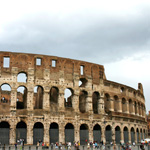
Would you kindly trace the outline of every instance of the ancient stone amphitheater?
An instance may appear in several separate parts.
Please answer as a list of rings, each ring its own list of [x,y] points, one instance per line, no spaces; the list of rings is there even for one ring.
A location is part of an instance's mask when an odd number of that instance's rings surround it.
[[[1,98],[0,105],[0,142],[3,144],[13,144],[20,139],[24,139],[25,144],[35,144],[40,140],[48,143],[63,142],[61,143],[79,141],[82,145],[87,141],[94,141],[108,143],[112,141],[118,143],[137,142],[146,137],[147,133],[147,125],[145,117],[145,101],[143,93],[143,88],[141,83],[138,84],[138,90],[125,85],[107,80],[104,70],[104,66],[87,62],[51,56],[32,54],[5,52],[0,52],[0,83],[1,87],[0,94]]]

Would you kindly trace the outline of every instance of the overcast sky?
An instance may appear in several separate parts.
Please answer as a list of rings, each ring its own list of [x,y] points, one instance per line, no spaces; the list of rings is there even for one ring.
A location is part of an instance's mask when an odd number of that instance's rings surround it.
[[[24,1],[20,0],[6,0],[1,2],[0,3],[0,51],[24,52],[29,53],[34,53],[50,55],[75,59],[82,60],[99,64],[104,65],[107,79],[127,85],[137,89],[140,81],[143,85],[146,102],[146,107],[147,111],[150,110],[150,55],[150,1],[138,0],[90,0],[74,0],[76,1],[68,0],[53,1],[47,0],[28,0]]]

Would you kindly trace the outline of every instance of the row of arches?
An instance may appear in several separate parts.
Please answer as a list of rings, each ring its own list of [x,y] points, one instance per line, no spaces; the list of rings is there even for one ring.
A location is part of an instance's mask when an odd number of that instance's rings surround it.
[[[99,144],[104,138],[102,137],[102,133],[106,134],[104,135],[106,143],[109,143],[113,141],[113,133],[115,136],[115,142],[118,144],[123,141],[125,142],[123,143],[127,143],[131,142],[131,143],[140,141],[140,139],[146,138],[146,131],[142,129],[136,128],[135,130],[132,126],[130,130],[129,128],[125,126],[125,127],[121,129],[120,126],[116,126],[115,129],[111,129],[113,128],[109,125],[107,125],[103,131],[100,125],[98,124],[96,124],[93,128],[92,130],[93,134],[93,141],[97,141]],[[40,122],[36,122],[33,127],[33,144],[37,144],[37,142],[42,141],[44,141],[44,125]],[[2,144],[9,144],[10,134],[10,126],[8,122],[3,121],[3,122],[0,123],[0,140]],[[54,122],[49,125],[49,143],[55,143],[60,141],[59,137],[61,131],[59,125],[56,123]],[[27,126],[25,122],[21,121],[16,126],[16,141],[19,139],[23,139],[26,144],[27,142]],[[72,144],[75,140],[75,130],[76,130],[73,124],[71,123],[67,123],[64,128],[64,132],[65,136],[64,135],[65,140],[63,141],[68,142],[72,142]],[[80,141],[81,145],[86,143],[86,140],[89,141],[89,132],[90,130],[88,125],[86,124],[81,124],[79,130]]]
[[[104,108],[106,113],[113,111],[126,113],[137,114],[143,116],[145,116],[145,108],[144,104],[135,101],[131,99],[127,100],[123,97],[121,100],[116,94],[114,97],[110,97],[110,96],[107,92],[104,96]],[[27,108],[27,104],[28,90],[25,86],[19,86],[17,89],[17,102],[16,108],[19,109],[25,109]],[[34,94],[33,99],[34,109],[43,109],[44,94],[45,94],[44,90],[42,86],[39,85],[34,87]],[[79,94],[79,109],[81,113],[83,113],[87,112],[88,108],[87,109],[88,105],[87,106],[89,95],[88,97],[88,92],[84,90],[81,90]],[[51,107],[58,104],[60,92],[59,94],[59,88],[52,86],[49,92],[49,101],[50,107]],[[67,107],[73,107],[74,96],[74,92],[73,89],[69,88],[66,88],[64,91],[64,106]],[[102,98],[99,93],[100,92],[94,91],[91,98],[92,100],[92,105],[93,113],[95,114],[99,114],[100,110],[100,101]],[[1,97],[1,101],[4,100],[9,102],[10,100],[11,102],[11,89],[9,85],[7,84],[3,84],[1,87],[1,91],[0,93]]]

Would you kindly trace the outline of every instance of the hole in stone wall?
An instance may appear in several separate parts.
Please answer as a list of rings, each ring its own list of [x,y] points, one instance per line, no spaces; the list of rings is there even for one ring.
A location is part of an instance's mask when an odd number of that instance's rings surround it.
[[[52,60],[52,67],[56,67],[56,60]]]
[[[57,87],[52,87],[50,91],[50,103],[58,103],[58,101],[59,91]]]
[[[3,67],[5,68],[9,68],[10,66],[10,57],[3,57]]]
[[[17,77],[17,82],[22,82],[26,83],[27,81],[27,77],[26,73],[19,73]]]
[[[11,88],[8,84],[4,84],[1,86],[0,95],[1,103],[10,103],[11,99]]]
[[[37,109],[42,109],[43,107],[43,96],[44,92],[43,87],[39,86],[36,86],[34,89],[34,108]]]
[[[87,83],[87,79],[83,78],[80,78],[79,85],[79,87],[85,87]]]
[[[121,87],[120,91],[121,93],[124,92],[124,87]]]
[[[80,67],[80,75],[84,75],[84,66],[82,64]]]
[[[37,66],[41,66],[42,63],[42,59],[40,58],[36,58],[36,64]]]
[[[88,94],[86,91],[81,91],[79,95],[79,109],[81,113],[85,113],[86,111],[86,101]]]
[[[64,94],[65,102],[65,107],[72,107],[72,94],[73,96],[72,90],[67,88],[66,90],[65,88],[65,96]]]
[[[21,87],[18,87],[17,92],[17,109],[23,109],[27,108],[27,88],[23,86],[19,86]]]

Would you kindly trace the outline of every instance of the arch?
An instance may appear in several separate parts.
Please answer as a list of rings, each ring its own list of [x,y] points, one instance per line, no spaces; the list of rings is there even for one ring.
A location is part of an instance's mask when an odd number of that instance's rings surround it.
[[[99,124],[96,124],[93,128],[93,141],[97,141],[99,144],[101,140],[101,135],[102,131],[101,133],[101,128]]]
[[[65,127],[65,142],[68,143],[66,142],[71,142],[73,145],[74,139],[74,127],[71,123],[67,123]]]
[[[133,127],[131,129],[131,143],[135,142],[135,131]]]
[[[122,98],[122,112],[125,113],[127,111],[126,100],[125,98]]]
[[[121,139],[121,131],[119,126],[116,126],[115,131],[115,140],[116,144],[119,144]]]
[[[86,91],[81,91],[79,95],[79,109],[81,113],[85,113],[86,111],[86,101],[88,94]]]
[[[56,87],[52,87],[50,91],[50,105],[52,103],[56,103],[57,105],[58,101],[59,93],[59,89]]]
[[[22,121],[20,122],[16,125],[16,143],[17,141],[18,140],[22,139],[24,143],[27,143],[27,126],[25,122]]]
[[[0,92],[0,97],[1,103],[10,103],[11,99],[11,86],[7,83],[5,83],[1,85]]]
[[[107,125],[105,129],[105,133],[106,143],[108,143],[112,142],[112,130],[110,125]]]
[[[37,85],[34,89],[34,109],[42,109],[43,107],[43,99],[44,91],[43,87],[38,85],[38,87]]]
[[[114,98],[114,111],[116,111],[117,113],[119,106],[119,100],[118,102],[119,99],[117,95],[115,95]]]
[[[17,107],[15,108],[20,109],[26,109],[27,107],[27,95],[28,91],[26,87],[24,86],[19,86],[17,89],[17,102],[16,100],[17,106],[16,104]]]
[[[129,99],[129,113],[131,114],[133,111],[133,103],[131,99]]]
[[[137,142],[138,144],[140,140],[139,139],[139,129],[137,127],[136,131],[137,137]]]
[[[110,95],[107,93],[106,92],[104,99],[105,112],[108,113],[110,112]]]
[[[34,124],[33,131],[33,144],[36,145],[37,143],[37,142],[41,141],[42,142],[43,141],[44,131],[44,127],[42,123],[41,122],[37,122]]]
[[[99,92],[94,92],[92,96],[92,100],[93,108],[93,112],[94,114],[98,114],[98,102],[100,98],[100,96]]]
[[[70,88],[66,88],[64,93],[65,93],[64,95],[65,99],[64,103],[65,101],[65,107],[72,107],[73,93],[74,93],[72,89]]]
[[[57,123],[54,122],[50,124],[49,134],[50,136],[50,143],[54,143],[59,142],[59,127]]]
[[[89,136],[88,125],[86,124],[81,124],[80,129],[80,143],[81,145],[85,145],[87,141],[88,143],[89,140]]]
[[[129,139],[128,128],[126,127],[125,126],[123,132],[124,130],[124,143],[128,143],[129,141]]]
[[[10,126],[8,122],[4,121],[0,122],[0,140],[1,144],[9,144],[9,140],[10,130]]]
[[[23,72],[19,72],[21,73],[18,73],[17,78],[17,82],[22,82],[26,83],[27,81],[27,73]]]
[[[80,78],[79,83],[79,87],[85,87],[87,84],[88,80],[85,78]]]

